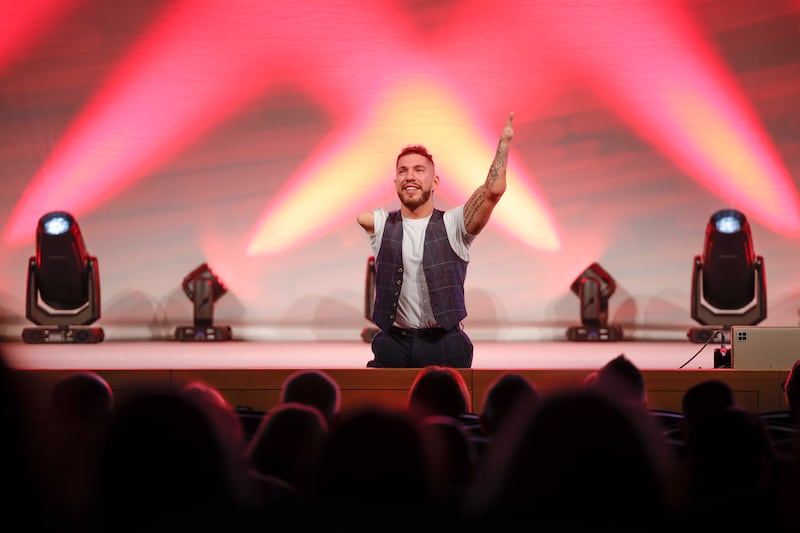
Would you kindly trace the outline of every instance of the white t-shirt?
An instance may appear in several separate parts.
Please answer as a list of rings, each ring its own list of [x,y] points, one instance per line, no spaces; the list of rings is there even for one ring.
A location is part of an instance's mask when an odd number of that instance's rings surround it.
[[[427,286],[422,266],[425,233],[430,216],[419,220],[402,217],[403,235],[402,251],[404,267],[403,288],[400,295],[395,323],[400,328],[429,328],[438,326],[434,316],[428,295]],[[463,261],[469,261],[469,249],[476,236],[467,232],[465,225],[462,205],[444,212],[443,219],[450,246]],[[383,208],[377,208],[373,210],[374,222],[374,232],[369,238],[374,255],[378,256],[386,221],[388,217],[388,211]]]

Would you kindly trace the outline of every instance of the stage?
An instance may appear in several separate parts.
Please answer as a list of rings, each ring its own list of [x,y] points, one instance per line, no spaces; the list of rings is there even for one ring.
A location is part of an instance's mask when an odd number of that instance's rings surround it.
[[[203,380],[219,388],[231,404],[265,410],[277,403],[281,383],[288,374],[299,368],[325,369],[341,384],[344,406],[373,401],[402,405],[417,369],[369,369],[364,366],[371,357],[369,344],[362,342],[254,342],[233,340],[224,342],[145,341],[139,342],[106,341],[94,344],[26,344],[20,341],[7,341],[3,345],[10,364],[24,376],[36,408],[45,408],[51,385],[59,378],[72,371],[84,369],[96,371],[108,379],[118,397],[150,383],[185,383],[192,380]],[[609,342],[476,342],[472,369],[461,369],[472,394],[474,410],[479,410],[486,387],[503,370],[517,370],[529,376],[543,392],[580,383],[586,375],[622,352],[643,370],[647,386],[649,407],[678,410],[683,392],[692,384],[708,378],[718,378],[732,384],[740,404],[758,412],[767,412],[784,408],[781,384],[788,373],[783,370],[740,370],[714,367],[713,353],[718,344],[705,346],[684,341],[657,342],[637,341]]]
[[[301,368],[362,369],[371,358],[370,344],[363,342],[253,342],[249,341],[201,342],[158,341],[124,342],[107,340],[96,344],[27,344],[20,342],[7,342],[6,349],[14,367],[27,370],[91,368],[113,370],[162,369],[178,370],[197,369],[288,369]],[[686,341],[664,342],[633,341],[613,342],[571,342],[567,341],[519,342],[486,342],[476,341],[472,369],[595,369],[622,352],[642,369],[714,369],[713,352],[720,344],[701,345]]]

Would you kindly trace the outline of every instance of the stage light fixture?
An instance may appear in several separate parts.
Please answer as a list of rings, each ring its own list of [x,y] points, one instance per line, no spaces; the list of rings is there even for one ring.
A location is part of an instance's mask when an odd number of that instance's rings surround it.
[[[722,332],[721,343],[730,343],[730,328],[734,325],[756,325],[767,317],[767,300],[764,261],[762,256],[755,254],[749,222],[743,213],[734,209],[721,209],[712,214],[706,227],[703,254],[694,257],[691,293],[691,317],[700,324],[708,327],[691,328],[687,334],[691,342],[706,343]]]
[[[362,340],[367,343],[371,343],[374,338],[381,330],[376,327],[372,321],[375,293],[375,277],[376,273],[375,266],[375,256],[369,256],[367,260],[367,264],[365,281],[364,306],[364,317],[373,325],[363,328],[361,334]]]
[[[192,326],[178,326],[175,331],[175,338],[179,341],[227,341],[232,339],[232,330],[230,326],[217,326],[213,325],[214,304],[220,297],[227,293],[227,289],[220,281],[207,264],[203,263],[184,277],[182,284],[183,291],[193,303],[194,309],[194,320]]]
[[[77,221],[70,213],[63,211],[51,211],[42,216],[38,221],[36,233],[36,255],[29,258],[26,288],[26,317],[40,327],[23,328],[22,340],[27,343],[98,343],[104,339],[104,330],[98,327],[83,327],[98,321],[101,313],[99,267],[97,259],[89,254]]]
[[[608,301],[616,289],[616,284],[613,278],[595,261],[575,278],[570,287],[572,292],[579,296],[581,325],[568,327],[566,334],[569,341],[617,341],[622,339],[622,329],[618,326],[608,324]]]

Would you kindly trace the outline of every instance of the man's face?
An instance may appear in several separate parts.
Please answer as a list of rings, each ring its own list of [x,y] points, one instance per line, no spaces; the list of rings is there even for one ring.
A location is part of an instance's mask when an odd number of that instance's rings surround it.
[[[398,196],[402,204],[409,208],[414,209],[430,201],[431,195],[438,185],[438,178],[435,174],[434,165],[425,157],[414,152],[401,157],[397,163],[395,183]]]

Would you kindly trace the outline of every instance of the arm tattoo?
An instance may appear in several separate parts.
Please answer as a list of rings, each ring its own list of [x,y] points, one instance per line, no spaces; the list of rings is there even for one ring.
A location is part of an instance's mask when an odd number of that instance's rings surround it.
[[[506,143],[505,147],[501,142],[499,142],[496,154],[491,166],[485,183],[485,187],[487,190],[491,188],[501,173],[506,171],[509,147]]]
[[[464,207],[464,215],[465,225],[469,226],[474,216],[481,205],[483,204],[485,196],[485,188],[480,188],[473,193],[473,194],[466,203]]]
[[[487,177],[487,186],[490,186],[490,181],[494,181],[499,174],[501,169],[505,169],[507,165],[507,161],[509,149],[508,145],[503,146],[499,141],[495,157],[490,169],[489,175]]]
[[[465,225],[469,226],[478,210],[484,202],[488,190],[489,192],[501,173],[505,173],[509,150],[508,144],[503,145],[502,141],[499,142],[496,154],[488,173],[486,181],[482,186],[478,188],[464,205],[464,215]]]

